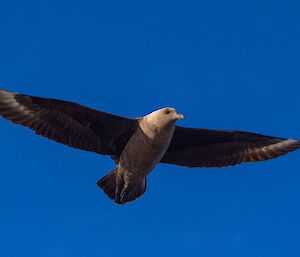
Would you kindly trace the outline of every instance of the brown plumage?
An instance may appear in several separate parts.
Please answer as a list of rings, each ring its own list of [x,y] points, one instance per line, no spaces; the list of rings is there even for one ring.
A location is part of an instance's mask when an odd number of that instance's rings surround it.
[[[239,131],[226,131],[179,127],[175,125],[176,119],[184,119],[174,108],[164,108],[153,112],[141,118],[130,119],[91,109],[72,102],[29,96],[0,90],[0,115],[16,124],[25,126],[33,130],[38,134],[60,143],[79,149],[98,153],[104,155],[110,155],[118,166],[111,172],[96,183],[115,203],[122,204],[132,201],[144,194],[146,187],[146,177],[159,162],[191,167],[216,167],[231,166],[245,162],[252,162],[268,160],[283,155],[300,147],[300,140],[279,138]]]

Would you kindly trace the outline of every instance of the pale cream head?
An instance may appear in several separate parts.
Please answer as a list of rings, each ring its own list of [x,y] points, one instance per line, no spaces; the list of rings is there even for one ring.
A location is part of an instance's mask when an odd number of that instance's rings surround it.
[[[178,119],[184,119],[184,115],[180,114],[179,114],[177,110],[173,108],[167,107],[168,108],[163,108],[155,111],[151,113],[146,116],[145,117],[148,123],[149,122],[150,122],[155,125],[159,128],[162,128],[170,124],[170,125],[175,123]]]

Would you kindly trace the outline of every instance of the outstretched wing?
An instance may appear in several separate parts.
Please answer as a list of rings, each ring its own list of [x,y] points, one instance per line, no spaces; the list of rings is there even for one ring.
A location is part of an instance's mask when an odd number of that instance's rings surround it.
[[[188,128],[180,127],[176,126],[173,138],[167,151],[161,162],[191,167],[216,167],[231,166],[245,162],[250,162],[263,161],[281,156],[300,147],[300,140],[279,138],[239,131],[228,131]]]
[[[33,130],[38,134],[60,143],[67,145],[74,148],[98,153],[106,155],[111,155],[116,158],[119,156],[127,142],[136,129],[138,122],[134,119],[130,119],[95,110],[70,102],[52,99],[36,97],[9,92],[4,90],[0,90],[0,115],[16,124],[22,125]]]

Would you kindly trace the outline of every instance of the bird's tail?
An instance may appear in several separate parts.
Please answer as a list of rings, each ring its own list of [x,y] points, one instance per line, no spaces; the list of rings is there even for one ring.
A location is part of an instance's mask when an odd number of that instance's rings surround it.
[[[118,184],[117,181],[117,175],[118,167],[117,167],[97,182],[97,184],[110,199],[115,201],[118,204],[123,204],[136,200],[136,199],[144,194],[146,189],[146,178],[136,185],[125,185],[123,178],[118,178]]]
[[[118,168],[118,167],[116,168],[101,179],[97,182],[97,184],[103,191],[111,200],[115,200],[116,182],[116,176]]]

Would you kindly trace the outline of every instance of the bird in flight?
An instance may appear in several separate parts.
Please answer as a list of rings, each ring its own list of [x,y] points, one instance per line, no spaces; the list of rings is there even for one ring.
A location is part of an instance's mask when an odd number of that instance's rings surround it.
[[[185,118],[173,108],[162,108],[140,118],[127,118],[92,109],[72,102],[26,95],[0,90],[0,116],[12,122],[32,129],[36,134],[77,149],[94,152],[103,155],[109,155],[118,166],[96,183],[107,196],[118,204],[123,204],[133,201],[145,193],[147,176],[159,162],[190,167],[222,167],[231,166],[245,162],[266,161],[300,148],[300,140],[280,138],[239,131],[213,130],[175,126],[176,120]]]

